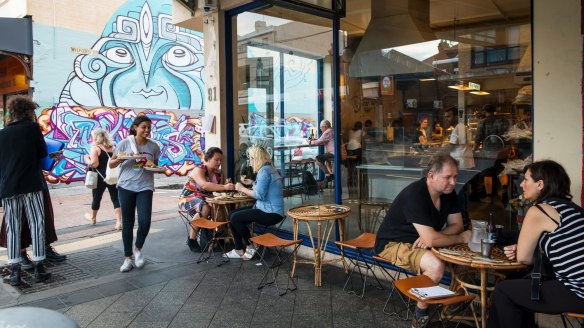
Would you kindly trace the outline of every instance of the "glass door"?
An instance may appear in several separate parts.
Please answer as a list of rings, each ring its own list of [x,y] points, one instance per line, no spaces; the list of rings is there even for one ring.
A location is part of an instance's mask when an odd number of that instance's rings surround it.
[[[309,147],[306,138],[319,136],[319,123],[323,118],[332,121],[333,107],[331,86],[332,46],[332,20],[273,6],[253,11],[244,12],[233,17],[234,36],[232,57],[234,62],[233,99],[234,159],[234,173],[236,180],[242,175],[255,178],[247,158],[247,149],[255,144],[265,147],[271,155],[274,165],[284,178],[286,210],[303,202],[324,202],[322,195],[314,195],[307,199],[303,184],[303,175],[306,170],[318,179],[319,173],[313,159],[324,150],[317,146]],[[289,221],[287,229],[292,230]]]

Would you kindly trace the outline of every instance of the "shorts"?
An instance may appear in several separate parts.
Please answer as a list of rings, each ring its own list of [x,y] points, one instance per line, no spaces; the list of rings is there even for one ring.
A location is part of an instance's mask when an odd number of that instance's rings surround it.
[[[188,213],[189,217],[193,218],[196,213],[200,213],[204,204],[206,204],[205,200],[200,198],[195,197],[191,197],[191,198],[179,200],[179,209]]]
[[[420,248],[412,249],[412,243],[390,242],[386,244],[384,249],[378,256],[388,260],[392,263],[397,266],[408,270],[417,274],[421,274],[421,270],[420,265],[421,259],[427,250]]]

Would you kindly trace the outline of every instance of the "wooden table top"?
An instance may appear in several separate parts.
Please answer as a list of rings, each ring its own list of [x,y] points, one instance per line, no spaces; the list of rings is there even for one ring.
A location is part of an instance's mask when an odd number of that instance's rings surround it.
[[[526,267],[525,265],[516,261],[512,261],[507,258],[501,248],[497,247],[493,247],[492,257],[491,259],[487,259],[480,256],[480,254],[471,251],[466,244],[461,244],[447,247],[437,248],[432,248],[432,252],[437,255],[440,259],[454,264],[466,266],[473,268],[484,269],[506,270],[521,269]]]
[[[230,196],[222,197],[224,196],[214,197],[207,197],[205,201],[209,204],[223,205],[230,204],[234,204],[244,202],[255,201],[255,198],[247,196]]]
[[[351,211],[350,207],[342,205],[332,204],[322,204],[318,205],[313,204],[309,205],[303,205],[289,209],[288,212],[288,216],[296,219],[307,220],[312,220],[316,221],[321,220],[333,220],[346,217]]]

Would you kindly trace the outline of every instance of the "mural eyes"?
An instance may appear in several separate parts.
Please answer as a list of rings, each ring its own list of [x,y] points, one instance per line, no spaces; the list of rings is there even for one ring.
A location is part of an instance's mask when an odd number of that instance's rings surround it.
[[[164,56],[164,60],[169,64],[173,66],[180,67],[188,66],[193,64],[199,60],[190,50],[185,47],[181,46],[172,46],[167,52]]]
[[[133,58],[131,54],[126,48],[122,47],[113,47],[104,51],[103,54],[105,56],[109,59],[117,63],[124,64],[129,64],[133,62]]]

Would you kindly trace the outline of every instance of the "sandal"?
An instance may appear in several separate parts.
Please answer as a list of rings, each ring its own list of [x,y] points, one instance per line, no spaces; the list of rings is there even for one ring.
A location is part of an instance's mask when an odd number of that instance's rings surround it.
[[[235,249],[234,249],[227,253],[224,253],[223,256],[224,258],[235,259],[242,259],[242,256],[241,256],[237,253]],[[245,257],[245,252],[244,255]]]

